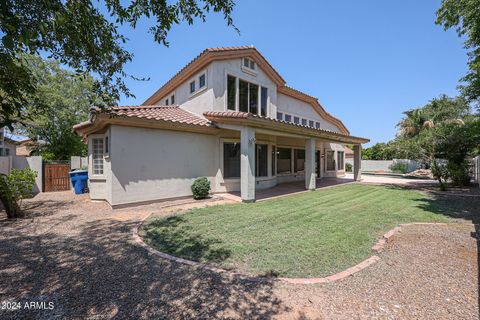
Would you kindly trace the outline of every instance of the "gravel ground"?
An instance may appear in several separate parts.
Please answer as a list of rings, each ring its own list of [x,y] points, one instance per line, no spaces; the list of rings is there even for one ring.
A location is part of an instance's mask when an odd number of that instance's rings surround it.
[[[477,240],[471,235],[476,231],[470,221],[444,226],[410,226],[403,229],[380,255],[381,261],[349,278],[329,284],[309,285],[290,285],[273,281],[256,282],[227,278],[214,273],[171,262],[149,255],[132,241],[131,230],[142,218],[151,213],[158,215],[173,214],[176,210],[193,206],[184,201],[113,210],[103,203],[91,203],[86,196],[75,197],[69,191],[39,195],[26,203],[33,218],[11,221],[4,219],[5,214],[0,212],[0,302],[21,302],[21,309],[14,311],[0,310],[0,319],[41,319],[62,318],[75,319],[170,318],[321,319],[479,319],[478,293],[479,283]],[[37,310],[25,308],[24,302],[53,302],[54,310]],[[224,201],[206,201],[194,205],[220,204]]]

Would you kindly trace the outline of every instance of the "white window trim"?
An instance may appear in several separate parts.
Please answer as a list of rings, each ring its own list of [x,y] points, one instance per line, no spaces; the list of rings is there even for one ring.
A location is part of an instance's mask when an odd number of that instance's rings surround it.
[[[259,86],[258,103],[258,115],[262,114],[261,113],[261,87],[267,88],[268,95],[267,100],[267,108],[266,117],[272,118],[276,119],[276,115],[272,115],[271,96],[275,89],[275,88],[268,84],[260,82],[254,78],[250,78],[244,74],[242,74],[237,71],[225,68],[224,73],[224,97],[223,101],[224,107],[224,111],[229,112],[235,111],[239,113],[239,81],[241,80],[258,85]],[[235,110],[228,109],[228,75],[232,76],[236,78],[236,89],[235,106]]]
[[[188,84],[188,90],[189,96],[188,100],[206,91],[209,86],[209,79],[207,71],[207,69],[204,69],[193,77],[189,79]],[[199,88],[199,79],[201,75],[205,75],[205,84],[206,85],[201,88]],[[190,84],[191,82],[195,82],[195,90],[194,92],[190,92]]]
[[[91,158],[88,162],[92,164],[89,167],[89,173],[88,171],[89,176],[93,179],[105,179],[106,177],[105,152],[105,134],[93,134],[95,135],[90,135],[90,139],[89,143],[90,153]],[[94,174],[93,147],[93,140],[95,139],[102,139],[103,141],[103,150],[102,154],[103,168],[103,174]],[[109,146],[109,152],[111,151]]]

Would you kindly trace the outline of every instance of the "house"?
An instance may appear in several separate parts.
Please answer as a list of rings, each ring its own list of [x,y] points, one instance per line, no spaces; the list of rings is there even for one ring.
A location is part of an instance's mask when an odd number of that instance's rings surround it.
[[[281,182],[305,181],[305,189],[314,189],[318,178],[344,176],[344,144],[354,144],[355,162],[355,179],[360,179],[360,162],[361,144],[370,140],[352,136],[342,121],[327,112],[317,99],[288,86],[282,77],[256,48],[251,46],[235,47],[206,49],[190,62],[139,106],[114,107],[107,110],[92,108],[89,120],[74,126],[74,130],[88,143],[89,157],[89,185],[91,199],[105,200],[113,206],[180,197],[191,196],[191,184],[198,177],[206,176],[211,182],[212,193],[240,191],[243,202],[255,201],[255,190],[273,187]]]
[[[16,155],[16,153],[17,141],[11,139],[5,136],[3,128],[0,128],[0,156],[12,156]]]
[[[16,155],[19,156],[31,156],[32,151],[36,144],[30,139],[23,139],[25,140],[18,141],[18,143],[16,147]]]

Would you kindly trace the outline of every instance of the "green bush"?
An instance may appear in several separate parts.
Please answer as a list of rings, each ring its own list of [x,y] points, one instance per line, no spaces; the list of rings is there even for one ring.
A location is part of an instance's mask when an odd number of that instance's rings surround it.
[[[470,183],[469,166],[469,162],[465,161],[461,163],[454,163],[450,161],[449,161],[446,166],[447,175],[450,179],[454,185],[461,186],[468,186]]]
[[[346,172],[352,172],[353,168],[352,164],[351,163],[347,163],[346,162],[345,167]]]
[[[396,161],[389,167],[392,172],[405,174],[408,170],[408,164],[404,161]]]
[[[21,200],[30,197],[37,176],[36,172],[28,168],[22,170],[12,169],[10,175],[0,174],[0,198],[5,208],[8,218],[16,218],[21,216],[20,205]]]
[[[193,183],[191,187],[194,199],[201,199],[205,198],[209,195],[210,189],[210,181],[205,177],[200,177],[202,178],[197,178]]]

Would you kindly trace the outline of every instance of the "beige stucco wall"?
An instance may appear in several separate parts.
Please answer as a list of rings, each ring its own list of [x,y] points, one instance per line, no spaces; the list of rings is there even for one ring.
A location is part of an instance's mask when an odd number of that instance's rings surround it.
[[[161,130],[116,126],[112,126],[110,130],[111,140],[111,178],[112,198],[109,202],[113,205],[187,196],[191,195],[190,186],[196,178],[204,176],[208,177],[214,186],[214,178],[218,168],[217,143],[217,138],[210,135]]]

